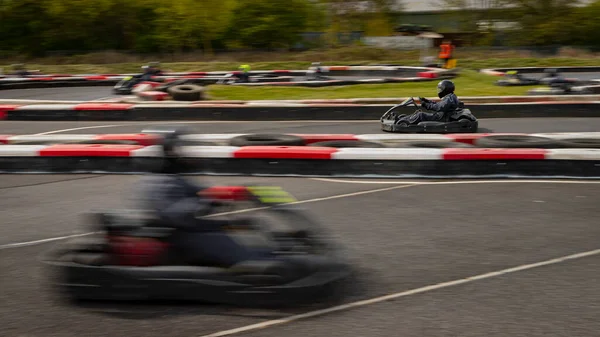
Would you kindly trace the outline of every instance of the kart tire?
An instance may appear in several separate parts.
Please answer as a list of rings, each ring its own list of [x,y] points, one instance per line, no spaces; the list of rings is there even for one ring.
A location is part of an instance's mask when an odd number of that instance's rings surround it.
[[[562,145],[562,147],[567,148],[593,148],[595,149],[600,148],[600,139],[588,138],[571,138],[569,139],[563,139],[560,141]]]
[[[174,101],[201,101],[204,97],[204,88],[200,86],[196,85],[176,85],[167,89],[168,93],[172,96]]]
[[[304,139],[298,136],[282,134],[249,134],[245,135],[237,136],[231,139],[229,143],[230,146],[239,146],[237,147],[246,146],[301,146],[305,145]]]
[[[480,148],[556,148],[563,147],[562,142],[552,139],[544,137],[521,135],[491,135],[489,136],[485,136],[475,140],[474,145]]]
[[[325,141],[308,144],[308,146],[315,147],[323,147],[344,148],[382,148],[386,147],[383,143],[365,141],[355,140],[335,140],[333,141]]]

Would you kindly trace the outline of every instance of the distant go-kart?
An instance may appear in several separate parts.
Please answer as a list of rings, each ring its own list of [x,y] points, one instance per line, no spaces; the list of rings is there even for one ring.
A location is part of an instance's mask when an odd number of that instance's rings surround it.
[[[422,111],[412,97],[399,104],[394,106],[384,113],[380,119],[382,131],[397,133],[476,133],[478,129],[478,121],[469,109],[465,109],[461,101],[459,108],[449,115],[445,121],[427,121],[411,124],[401,118],[409,116],[406,114],[397,114],[394,110],[403,107],[413,105],[418,109],[414,112]]]

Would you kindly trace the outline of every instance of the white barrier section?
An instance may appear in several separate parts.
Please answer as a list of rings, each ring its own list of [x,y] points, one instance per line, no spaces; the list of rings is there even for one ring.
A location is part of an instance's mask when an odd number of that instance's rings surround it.
[[[2,145],[0,148],[0,157],[35,157],[39,156],[39,151],[49,146],[46,145]]]
[[[565,132],[566,133],[547,133],[529,134],[532,136],[545,137],[555,139],[564,139],[566,140],[575,138],[580,139],[600,139],[600,132],[573,132],[569,133]]]
[[[130,151],[130,157],[162,157],[163,153],[162,152],[162,147],[160,146],[155,145],[151,146],[147,146],[140,149]]]
[[[583,160],[600,161],[600,149],[548,149],[545,158],[549,160]]]
[[[228,146],[186,146],[182,148],[182,153],[185,157],[194,158],[234,158],[234,152],[241,148],[238,147]]]
[[[443,149],[403,148],[399,149],[391,148],[340,148],[338,151],[332,154],[332,159],[343,160],[442,160],[444,151]]]
[[[357,139],[365,141],[379,141],[383,142],[388,141],[445,141],[453,142],[453,140],[440,134],[364,134],[362,135],[356,135]]]
[[[76,105],[78,104],[32,104],[30,105],[26,105],[16,108],[16,110],[75,110]]]

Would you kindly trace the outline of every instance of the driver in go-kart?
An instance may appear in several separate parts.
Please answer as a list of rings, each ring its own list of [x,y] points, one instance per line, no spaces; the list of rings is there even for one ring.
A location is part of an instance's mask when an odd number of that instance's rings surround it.
[[[433,112],[418,111],[412,114],[402,118],[395,122],[398,124],[401,123],[417,124],[424,121],[444,121],[450,114],[458,109],[460,104],[458,97],[454,94],[455,86],[453,82],[448,80],[443,80],[437,84],[438,96],[442,100],[436,103],[425,98],[419,97],[422,107]]]
[[[204,215],[210,210],[211,200],[203,195],[203,191],[208,187],[196,184],[180,175],[188,165],[180,153],[182,145],[181,136],[185,133],[181,130],[176,130],[166,134],[163,139],[162,149],[164,162],[158,174],[145,177],[139,182],[140,190],[137,194],[141,198],[142,208],[153,210],[159,218],[168,225],[179,230],[174,236],[173,244],[181,251],[186,259],[191,263],[207,260],[222,266],[230,266],[242,261],[268,256],[269,251],[245,247],[234,240],[225,232],[225,227],[242,227],[251,228],[250,224],[238,221],[201,218],[196,216]]]

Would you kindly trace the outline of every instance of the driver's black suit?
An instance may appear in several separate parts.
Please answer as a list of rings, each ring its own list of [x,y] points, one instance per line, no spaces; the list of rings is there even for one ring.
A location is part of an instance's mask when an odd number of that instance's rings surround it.
[[[251,249],[235,241],[224,230],[224,225],[231,225],[231,221],[197,217],[206,214],[210,207],[210,200],[199,197],[197,193],[207,188],[196,184],[179,175],[173,174],[159,174],[142,178],[139,184],[139,191],[137,195],[141,198],[142,207],[153,211],[160,219],[178,230],[173,239],[174,246],[181,252],[183,257],[191,263],[204,263],[208,262],[227,267],[240,262],[251,259],[258,259],[269,255],[270,250]]]
[[[403,122],[407,122],[410,124],[416,124],[425,121],[445,121],[450,114],[458,109],[460,102],[454,93],[450,93],[442,98],[438,103],[427,100],[423,100],[421,106],[432,112],[426,112],[422,111],[411,114],[398,120],[397,123]]]

